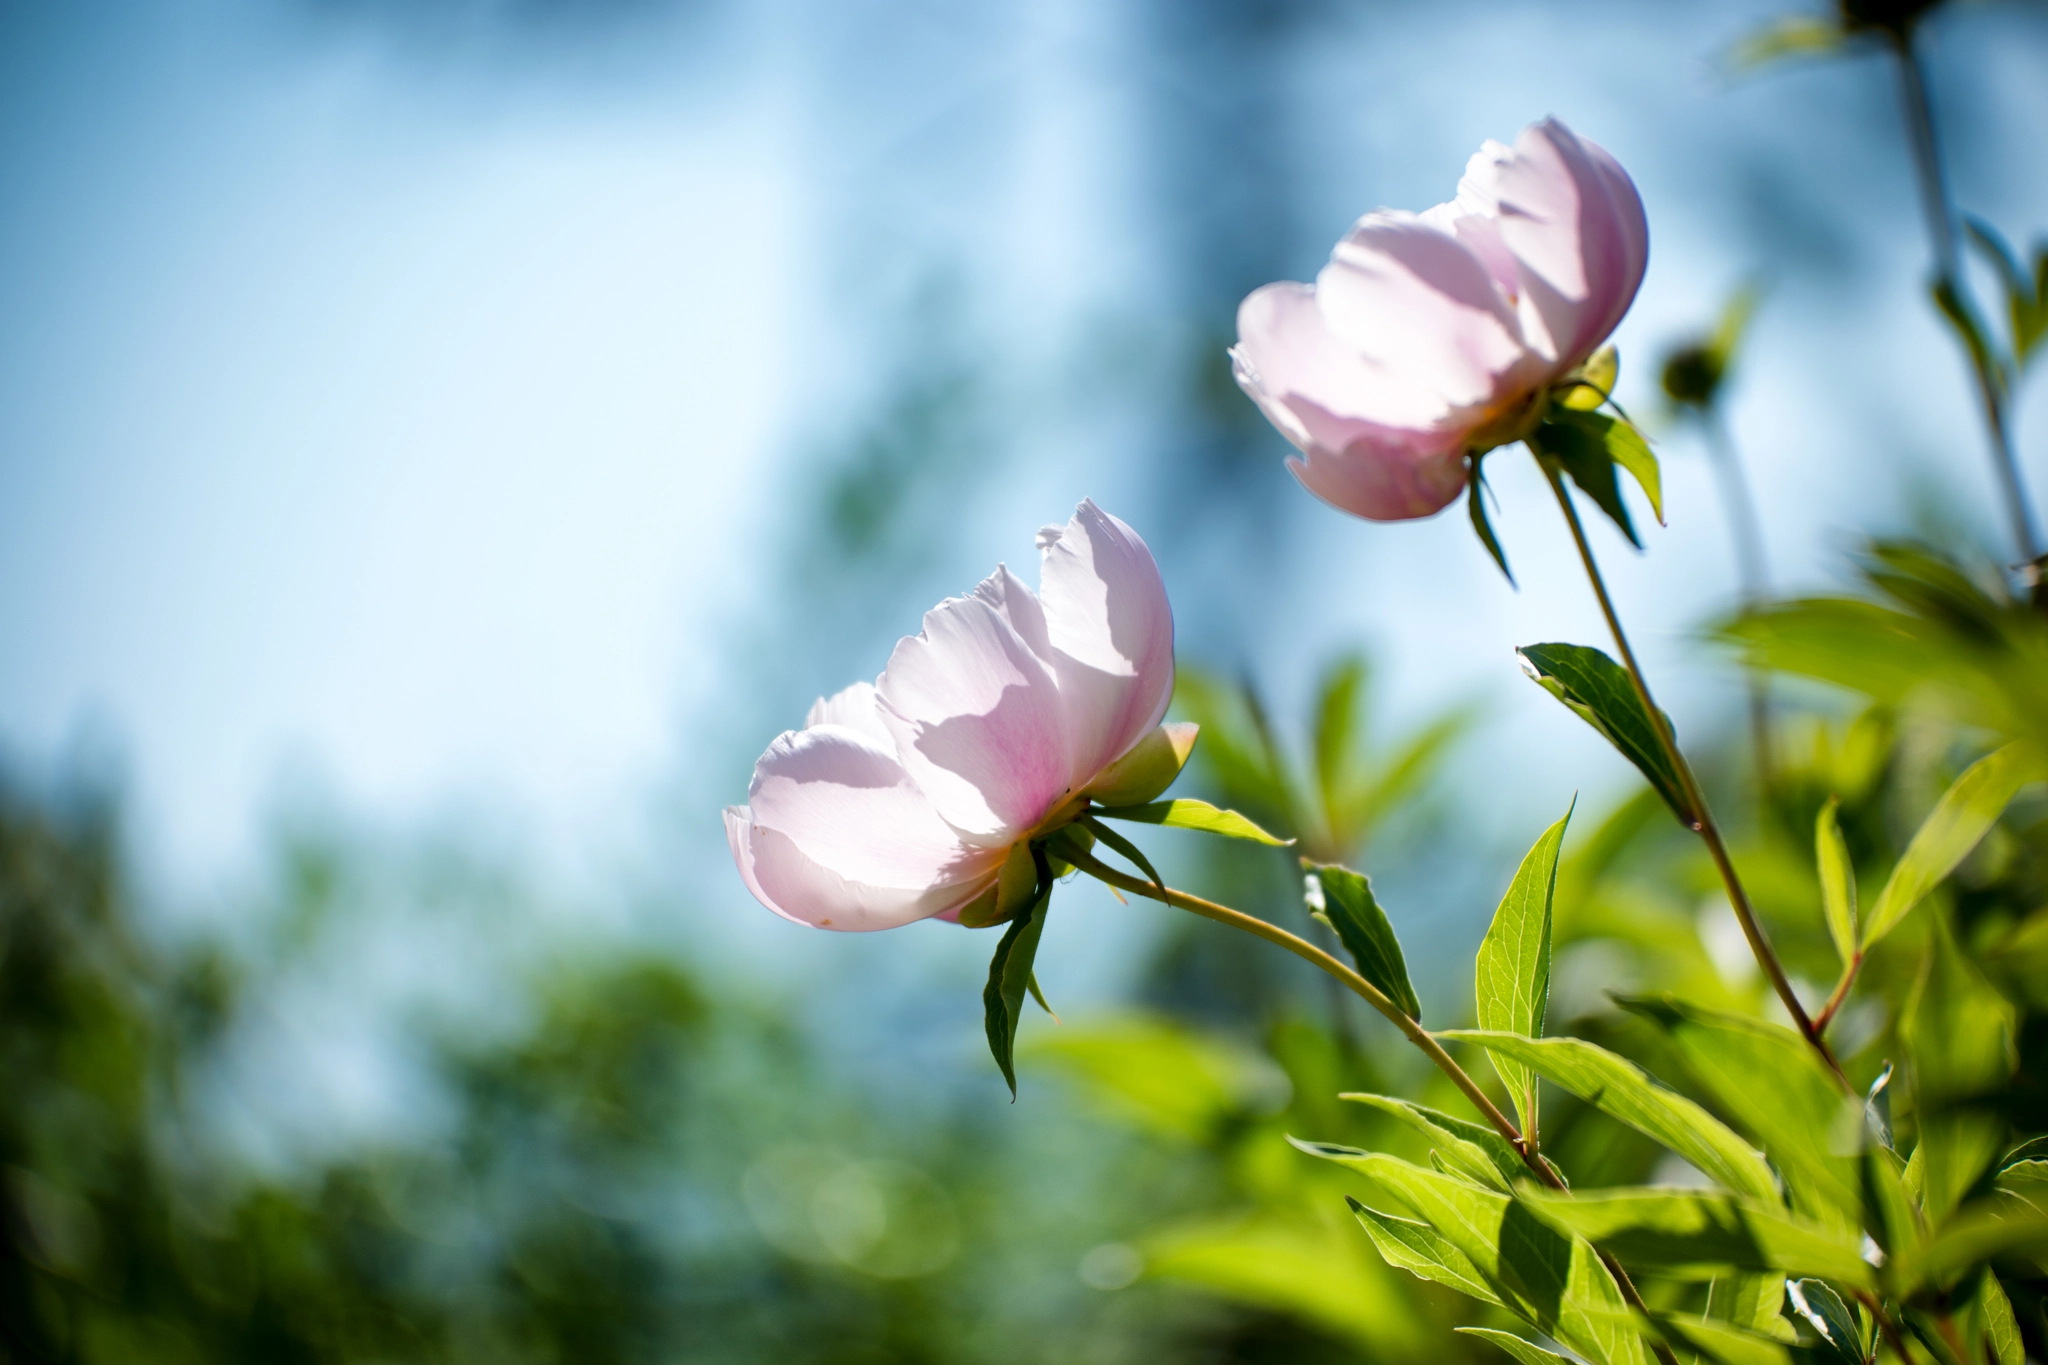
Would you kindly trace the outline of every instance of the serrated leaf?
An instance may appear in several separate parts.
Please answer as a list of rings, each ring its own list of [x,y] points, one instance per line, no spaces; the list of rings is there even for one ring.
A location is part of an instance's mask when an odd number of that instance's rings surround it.
[[[1184,798],[1129,807],[1097,809],[1094,814],[1102,817],[1196,830],[1276,846],[1291,845],[1295,840],[1277,838],[1234,810],[1221,809],[1201,800]]]
[[[1720,1109],[1750,1135],[1784,1176],[1796,1209],[1809,1218],[1842,1229],[1858,1226],[1862,1206],[1857,1169],[1851,1156],[1861,1106],[1844,1094],[1804,1040],[1790,1030],[1768,1022],[1685,1004],[1669,998],[1617,998],[1620,1004],[1659,1025],[1683,1062]]]
[[[1379,1192],[1408,1209],[1466,1257],[1506,1308],[1596,1365],[1648,1365],[1641,1338],[1627,1322],[1625,1304],[1615,1282],[1589,1243],[1540,1221],[1517,1199],[1376,1152],[1351,1163],[1369,1178]]]
[[[1644,1187],[1598,1190],[1567,1197],[1523,1186],[1518,1197],[1546,1221],[1585,1238],[1629,1264],[1650,1267],[1673,1277],[1704,1279],[1723,1272],[1776,1272],[1822,1276],[1864,1288],[1874,1284],[1871,1267],[1860,1256],[1860,1233],[1796,1218],[1774,1203],[1729,1194],[1674,1187]]]
[[[1690,827],[1697,823],[1682,783],[1627,672],[1599,649],[1563,643],[1546,643],[1524,647],[1517,652],[1530,676],[1599,732],[1637,768],[1683,823]]]
[[[1492,527],[1484,503],[1486,488],[1480,469],[1480,461],[1475,457],[1472,462],[1467,491],[1467,510],[1474,531],[1512,588],[1517,585],[1502,548]]]
[[[2023,785],[2038,775],[2038,762],[2023,743],[2014,742],[1971,764],[1950,786],[1912,838],[1873,907],[1863,934],[1863,946],[1866,950],[1885,936],[1976,847]]]
[[[1599,416],[1567,409],[1553,409],[1553,414],[1524,440],[1552,469],[1563,471],[1609,518],[1638,550],[1643,548],[1621,494],[1614,457],[1600,433],[1588,429],[1575,419]]]
[[[1553,906],[1559,853],[1571,811],[1545,831],[1522,861],[1479,948],[1475,963],[1476,1016],[1482,1028],[1535,1037],[1542,1035],[1547,1007],[1552,951]],[[1513,1098],[1523,1135],[1533,1137],[1538,1131],[1538,1094],[1535,1075],[1514,1058],[1491,1052],[1492,1064]]]
[[[1572,1038],[1530,1039],[1511,1034],[1474,1031],[1447,1031],[1437,1036],[1469,1042],[1523,1064],[1623,1123],[1661,1143],[1730,1191],[1770,1202],[1778,1198],[1777,1183],[1767,1163],[1747,1142],[1693,1101],[1661,1085],[1632,1062],[1584,1040]]]
[[[1453,1167],[1473,1179],[1510,1193],[1516,1181],[1528,1172],[1516,1149],[1489,1126],[1450,1116],[1410,1101],[1368,1093],[1347,1092],[1338,1096],[1342,1100],[1364,1104],[1396,1118],[1425,1136]]]
[[[1014,1051],[1024,1000],[1029,990],[1035,956],[1047,913],[1053,882],[1048,865],[1039,862],[1039,887],[1028,909],[1013,919],[996,948],[984,992],[985,1028],[991,1051],[1015,1099]]]
[[[1495,1329],[1465,1326],[1453,1328],[1454,1332],[1487,1341],[1501,1348],[1522,1365],[1574,1365],[1570,1358],[1537,1346],[1512,1333]]]
[[[1794,1310],[1809,1323],[1820,1340],[1816,1365],[1865,1365],[1860,1328],[1855,1315],[1832,1286],[1819,1279],[1803,1278],[1788,1282],[1787,1293]]]
[[[1420,1007],[1397,939],[1365,876],[1335,864],[1317,864],[1305,858],[1300,861],[1313,889],[1309,897],[1311,909],[1333,927],[1362,975],[1413,1020],[1420,1020]]]
[[[1348,1196],[1346,1201],[1387,1263],[1422,1278],[1457,1290],[1489,1304],[1505,1307],[1489,1282],[1463,1253],[1428,1225],[1383,1214]]]
[[[1854,872],[1837,820],[1839,798],[1831,795],[1819,814],[1816,824],[1816,858],[1822,891],[1824,918],[1832,940],[1844,965],[1850,965],[1858,955],[1856,892]]]

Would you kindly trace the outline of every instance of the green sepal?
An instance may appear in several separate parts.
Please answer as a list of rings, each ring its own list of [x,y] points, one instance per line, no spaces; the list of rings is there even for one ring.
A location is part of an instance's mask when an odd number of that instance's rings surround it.
[[[1333,928],[1354,960],[1361,975],[1384,994],[1411,1019],[1420,1021],[1420,1008],[1397,937],[1373,892],[1368,877],[1334,863],[1320,865],[1304,857],[1300,863],[1306,875],[1311,913]]]
[[[1481,470],[1481,456],[1475,455],[1470,458],[1467,494],[1467,510],[1475,533],[1513,589],[1518,587],[1503,550],[1493,529],[1485,505],[1486,488]]]
[[[1201,800],[1183,798],[1120,808],[1102,808],[1093,813],[1102,817],[1191,829],[1276,846],[1290,846],[1295,840],[1278,838],[1234,810],[1222,809]]]
[[[994,952],[984,993],[985,1027],[991,1051],[1015,1099],[1014,1048],[1025,997],[1030,990],[1034,960],[1048,910],[1054,879],[1043,848],[1033,845],[1031,850],[1038,878],[1036,891],[1026,911],[1013,919]]]
[[[1621,493],[1616,467],[1627,469],[1640,485],[1661,524],[1661,472],[1655,456],[1639,432],[1627,421],[1600,413],[1554,406],[1549,417],[1525,439],[1541,460],[1562,471],[1599,506],[1637,549],[1643,548]]]
[[[1693,828],[1698,822],[1676,769],[1658,737],[1657,729],[1625,669],[1596,648],[1564,643],[1546,643],[1524,647],[1517,651],[1529,676],[1599,732],[1639,770],[1683,824]],[[1663,726],[1670,727],[1669,717],[1662,717]]]
[[[1163,895],[1167,889],[1160,875],[1140,848],[1109,826],[1102,823],[1091,815],[1083,814],[1077,822],[1095,836],[1140,869]]]

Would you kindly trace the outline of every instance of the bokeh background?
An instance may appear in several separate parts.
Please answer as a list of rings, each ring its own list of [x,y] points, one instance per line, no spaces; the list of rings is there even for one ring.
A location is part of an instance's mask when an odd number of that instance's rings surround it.
[[[1304,1103],[1401,1062],[1308,980],[1089,886],[1063,890],[1039,966],[1053,1005],[1012,1107],[980,1039],[987,937],[936,924],[874,937],[800,931],[753,905],[731,869],[718,819],[763,745],[819,695],[877,672],[894,638],[1090,495],[1141,530],[1163,565],[1189,675],[1254,687],[1289,736],[1333,661],[1368,658],[1374,740],[1389,755],[1450,715],[1364,853],[1437,1011],[1469,998],[1468,958],[1515,854],[1573,798],[1606,808],[1633,790],[1624,763],[1518,674],[1514,645],[1602,633],[1533,466],[1491,469],[1519,592],[1502,582],[1456,511],[1420,524],[1362,525],[1300,491],[1223,359],[1239,297],[1273,278],[1308,278],[1359,212],[1444,200],[1476,145],[1555,113],[1629,167],[1650,210],[1652,265],[1620,341],[1623,401],[1660,440],[1670,521],[1638,556],[1604,525],[1593,532],[1648,666],[1687,735],[1735,734],[1744,693],[1703,629],[1737,598],[1727,527],[1699,436],[1662,403],[1656,365],[1747,280],[1762,296],[1727,402],[1781,589],[1838,582],[1857,534],[1899,528],[1995,552],[2000,522],[1963,366],[1923,295],[1928,258],[1888,64],[1866,56],[1740,70],[1729,55],[1773,4],[966,3],[685,0],[96,0],[0,6],[0,744],[7,794],[0,895],[11,1249],[5,1350],[28,1360],[1155,1360],[1441,1358],[1361,1243],[1250,1222]],[[1958,200],[2020,241],[2048,226],[2048,10],[1988,2],[1951,6],[1928,29],[1932,82]],[[1245,870],[1160,833],[1166,870],[1297,917],[1284,860]],[[2048,489],[2048,404],[2022,391],[2017,446],[2034,489]]]

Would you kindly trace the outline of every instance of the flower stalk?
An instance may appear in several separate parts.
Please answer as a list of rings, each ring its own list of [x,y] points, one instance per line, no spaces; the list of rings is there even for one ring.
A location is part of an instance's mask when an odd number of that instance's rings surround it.
[[[1786,972],[1757,917],[1695,774],[1678,746],[1663,712],[1656,704],[1609,593],[1575,507],[1557,469],[1550,462],[1539,460],[1571,531],[1578,553],[1624,666],[1656,736],[1679,779],[1693,817],[1689,826],[1703,841],[1717,869],[1746,940],[1799,1031],[1846,1089],[1850,1085],[1823,1034],[1798,998]]]

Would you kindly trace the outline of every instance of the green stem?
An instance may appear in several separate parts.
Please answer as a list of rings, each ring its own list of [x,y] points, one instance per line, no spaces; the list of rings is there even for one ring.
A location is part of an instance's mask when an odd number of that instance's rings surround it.
[[[1924,66],[1909,30],[1895,35],[1891,46],[1899,68],[1901,98],[1919,191],[1935,258],[1937,284],[1946,286],[1959,300],[1965,297],[1954,223],[1956,214],[1948,188],[1932,112]],[[2004,378],[1992,370],[1993,359],[1967,347],[1989,439],[1994,468],[2005,502],[2023,573],[2030,574],[2035,605],[2048,608],[2048,586],[2040,578],[2041,545],[2012,444]]]
[[[1523,1134],[1433,1036],[1356,971],[1316,945],[1262,919],[1199,897],[1122,873],[1087,854],[1063,849],[1060,856],[1108,885],[1240,929],[1279,946],[1313,964],[1354,992],[1389,1020],[1433,1062],[1516,1150],[1532,1173],[1551,1190],[1569,1193],[1561,1177],[1538,1152],[1536,1142]],[[1597,1252],[1628,1304],[1646,1312],[1646,1304],[1623,1267],[1606,1251]],[[1674,1353],[1665,1344],[1652,1340],[1648,1343],[1661,1365],[1680,1365]]]
[[[1660,744],[1679,779],[1693,819],[1690,827],[1701,837],[1721,877],[1731,905],[1753,953],[1802,1035],[1813,1046],[1845,1089],[1852,1089],[1835,1058],[1791,986],[1791,982],[1760,924],[1697,779],[1678,746],[1663,713],[1653,699],[1644,674],[1632,650],[1595,559],[1582,524],[1557,468],[1540,458],[1538,462],[1550,484],[1567,521],[1582,562],[1624,666]]]

